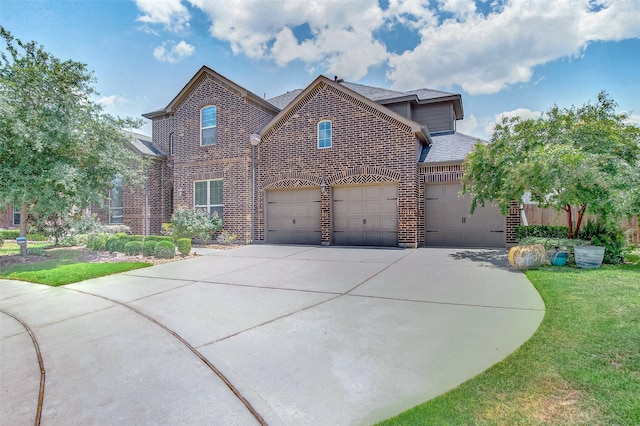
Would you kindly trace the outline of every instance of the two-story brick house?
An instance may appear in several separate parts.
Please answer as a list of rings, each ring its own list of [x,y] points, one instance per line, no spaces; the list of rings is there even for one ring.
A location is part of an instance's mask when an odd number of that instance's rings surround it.
[[[166,107],[143,115],[152,120],[154,147],[167,154],[162,181],[153,197],[161,201],[165,222],[178,207],[201,208],[223,216],[225,229],[237,235],[240,242],[251,242],[342,245],[378,245],[412,247],[424,245],[451,246],[503,246],[513,241],[513,226],[519,223],[519,212],[515,209],[507,219],[491,206],[470,215],[468,199],[458,197],[462,161],[478,140],[456,132],[456,121],[463,118],[461,95],[424,89],[402,92],[349,83],[320,76],[307,87],[266,101],[206,67],[202,67]]]

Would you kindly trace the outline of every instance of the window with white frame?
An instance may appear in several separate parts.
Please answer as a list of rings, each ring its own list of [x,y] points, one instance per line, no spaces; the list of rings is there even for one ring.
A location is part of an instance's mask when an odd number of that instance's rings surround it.
[[[332,146],[332,125],[331,121],[327,120],[323,120],[318,123],[317,132],[318,142],[318,149],[329,148]]]
[[[223,180],[219,179],[218,180],[198,181],[194,181],[194,208],[205,210],[210,215],[217,213],[218,217],[223,218]]]
[[[175,147],[174,142],[174,133],[171,133],[169,136],[169,153],[170,155],[174,155],[174,151]]]
[[[113,185],[109,192],[109,224],[123,224],[123,185],[121,177],[116,177],[112,182]]]
[[[20,225],[21,217],[21,211],[20,206],[13,206],[13,225],[18,226],[16,225]]]
[[[217,108],[214,106],[207,106],[201,110],[201,145],[203,146],[216,144],[217,134]]]

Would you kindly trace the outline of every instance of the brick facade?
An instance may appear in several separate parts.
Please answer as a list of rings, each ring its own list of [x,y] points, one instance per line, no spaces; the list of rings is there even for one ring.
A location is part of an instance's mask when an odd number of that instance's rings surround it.
[[[418,243],[418,195],[416,137],[410,128],[391,117],[372,110],[356,97],[340,91],[320,80],[306,98],[280,122],[266,131],[257,150],[257,217],[257,240],[264,240],[265,190],[271,188],[317,186],[325,185],[327,189],[321,200],[321,231],[323,244],[331,244],[331,187],[339,185],[370,184],[393,182],[398,184],[398,242],[400,246],[416,247]],[[317,149],[317,123],[322,120],[332,121],[333,142],[331,148]]]

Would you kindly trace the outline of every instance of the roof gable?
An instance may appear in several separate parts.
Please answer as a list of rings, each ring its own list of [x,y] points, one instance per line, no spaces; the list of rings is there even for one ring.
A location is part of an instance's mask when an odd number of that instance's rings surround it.
[[[274,133],[303,106],[309,100],[322,90],[332,90],[344,99],[358,107],[364,109],[386,121],[392,123],[398,127],[415,134],[423,143],[430,143],[430,137],[427,128],[419,124],[402,116],[348,88],[321,75],[317,78],[305,89],[301,91],[265,126],[258,133],[261,137],[265,138]]]
[[[207,75],[211,76],[220,83],[228,87],[237,93],[241,97],[252,103],[258,107],[272,112],[277,113],[280,109],[262,98],[214,71],[206,66],[202,66],[199,70],[173,99],[169,103],[166,107],[149,113],[141,114],[145,117],[150,119],[164,115],[172,115],[176,109],[189,94],[198,83],[202,79]]]

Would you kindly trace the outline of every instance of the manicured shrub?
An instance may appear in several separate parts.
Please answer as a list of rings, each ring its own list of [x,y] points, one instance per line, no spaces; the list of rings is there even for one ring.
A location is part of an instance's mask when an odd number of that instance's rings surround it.
[[[97,251],[104,250],[105,246],[108,236],[108,234],[102,233],[92,233],[87,236],[87,240],[86,245],[89,250]]]
[[[27,247],[27,254],[31,255],[40,256],[45,256],[45,249],[42,247]]]
[[[516,239],[519,241],[524,238],[532,237],[551,238],[568,238],[568,227],[564,226],[536,225],[530,225],[526,226],[518,226],[516,229]]]
[[[129,236],[129,234],[125,232],[118,232],[114,235],[118,238],[125,238]]]
[[[104,248],[106,251],[113,252],[115,251],[114,247],[113,247],[115,243],[116,243],[118,239],[115,236],[111,235],[109,236],[108,236],[105,242]]]
[[[190,238],[181,238],[177,240],[177,246],[178,250],[181,254],[186,256],[187,255],[191,252],[192,245],[191,240]]]
[[[144,242],[142,246],[142,254],[145,256],[153,256],[155,251],[155,248],[158,242],[159,241],[151,240],[144,241]]]
[[[155,241],[157,242],[162,241],[166,241],[173,242],[174,241],[173,237],[169,236],[150,235],[145,237],[144,241]]]
[[[200,210],[192,210],[183,208],[176,211],[172,217],[171,222],[173,229],[172,235],[174,239],[185,238],[197,238],[205,241],[209,241],[212,235],[222,228],[222,219],[215,213],[210,217],[206,211]]]
[[[127,234],[130,233],[130,227],[126,225],[118,224],[120,225],[104,225],[103,228],[104,232],[106,232],[112,234],[123,233]]]
[[[126,245],[128,242],[124,239],[118,238],[112,247],[114,252],[123,253],[124,253],[124,249]]]
[[[5,231],[0,231],[2,234],[2,239],[12,239],[14,240],[20,236],[20,231],[18,230],[3,230]]]
[[[173,242],[165,241],[159,241],[156,246],[154,252],[154,256],[160,258],[169,259],[174,258],[175,254],[175,246]]]
[[[142,251],[142,249],[143,243],[139,241],[130,241],[125,244],[124,251],[126,255],[132,256],[139,255]]]
[[[50,239],[46,236],[41,234],[35,233],[31,233],[33,234],[27,234],[27,240],[30,241],[38,241],[40,242],[47,241]]]

